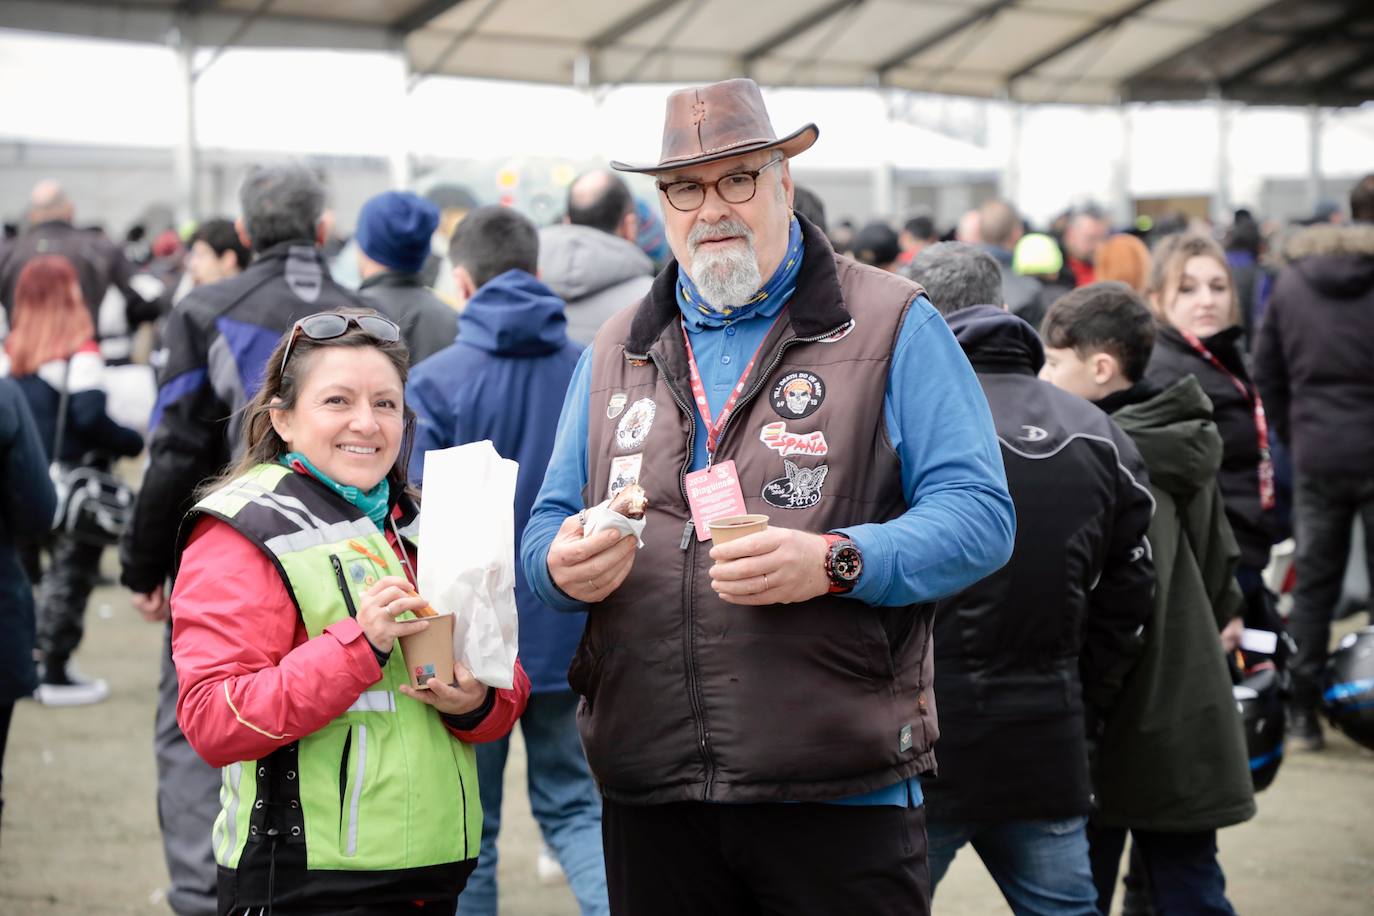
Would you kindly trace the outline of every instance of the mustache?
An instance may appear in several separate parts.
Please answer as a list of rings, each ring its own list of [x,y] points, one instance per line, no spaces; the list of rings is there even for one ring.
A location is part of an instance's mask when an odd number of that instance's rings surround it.
[[[735,237],[741,237],[752,246],[753,240],[753,234],[751,229],[741,221],[727,220],[713,224],[697,223],[690,232],[687,240],[690,248],[694,251],[702,242]]]

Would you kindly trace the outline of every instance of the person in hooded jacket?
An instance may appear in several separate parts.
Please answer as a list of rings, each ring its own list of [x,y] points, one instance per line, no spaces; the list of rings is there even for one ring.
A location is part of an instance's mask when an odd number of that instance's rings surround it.
[[[23,393],[14,381],[0,378],[0,468],[5,484],[0,502],[0,608],[0,770],[1,774],[14,703],[33,694],[39,683],[33,653],[35,642],[35,610],[32,589],[16,546],[39,539],[46,533],[55,509],[56,499],[49,473],[46,453]],[[0,815],[3,811],[3,797],[0,797]]]
[[[639,223],[633,197],[623,179],[606,170],[595,170],[578,177],[569,187],[565,222],[540,229],[538,276],[566,305],[567,335],[581,346],[589,345],[604,321],[622,309],[642,299],[653,282],[654,262],[636,244]]]
[[[1155,609],[1144,633],[1144,652],[1107,720],[1091,763],[1096,807],[1088,833],[1100,911],[1109,912],[1128,830],[1141,860],[1150,902],[1158,914],[1234,914],[1225,894],[1225,879],[1217,859],[1216,830],[1252,818],[1255,808],[1243,727],[1232,693],[1232,682],[1218,634],[1236,615],[1242,596],[1232,574],[1240,552],[1227,522],[1217,481],[1223,448],[1207,397],[1190,374],[1162,389],[1144,374],[1156,334],[1156,321],[1141,298],[1122,282],[1105,282],[1078,288],[1052,305],[1041,331],[1048,357],[1040,377],[1098,404],[1133,439],[1145,463],[1156,505],[1148,536],[1156,573]]]
[[[1268,598],[1261,576],[1273,544],[1278,540],[1277,496],[1268,423],[1260,395],[1249,374],[1235,288],[1223,248],[1211,238],[1192,232],[1168,235],[1156,245],[1145,291],[1160,325],[1145,378],[1162,389],[1191,374],[1212,403],[1213,416],[1224,447],[1218,479],[1229,523],[1242,552],[1236,576],[1245,597],[1244,620],[1257,627],[1268,621]],[[1223,645],[1229,652],[1237,647],[1243,626],[1242,616],[1234,619],[1223,632]]]
[[[1296,235],[1285,248],[1290,263],[1279,276],[1261,324],[1255,354],[1255,376],[1277,435],[1291,448],[1295,472],[1296,586],[1288,630],[1299,647],[1292,664],[1294,694],[1289,708],[1288,731],[1296,746],[1316,750],[1324,744],[1316,713],[1329,646],[1332,615],[1338,601],[1350,547],[1352,523],[1358,513],[1366,532],[1366,561],[1374,574],[1374,459],[1374,174],[1361,179],[1351,194],[1352,226],[1316,225]]]
[[[1142,459],[1127,435],[1102,410],[1035,377],[1045,358],[1036,332],[1003,305],[1000,267],[990,255],[972,246],[950,241],[925,248],[912,260],[911,275],[936,302],[974,368],[991,408],[1019,524],[1012,559],[1005,567],[941,603],[934,630],[935,678],[941,689],[940,778],[928,783],[926,798],[932,883],[938,885],[961,846],[972,844],[1016,913],[1097,914],[1097,896],[1089,861],[1086,827],[1092,793],[1088,770],[1088,742],[1096,739],[1097,726],[1113,707],[1142,647],[1138,635],[1153,610],[1154,569],[1145,535],[1154,509]],[[1034,747],[1036,752],[1009,768],[1002,752],[1007,746]]]
[[[450,251],[457,287],[466,300],[457,341],[416,367],[409,378],[405,399],[417,411],[417,440],[410,466],[411,481],[423,484],[425,451],[489,439],[499,454],[519,463],[514,510],[518,545],[552,453],[559,414],[582,347],[568,339],[562,301],[534,276],[541,242],[534,224],[511,208],[491,206],[472,211],[456,230]],[[516,569],[516,601],[520,619],[521,657],[532,682],[531,699],[520,721],[526,749],[530,805],[546,842],[562,868],[585,916],[608,913],[606,881],[601,844],[601,802],[581,748],[575,719],[577,698],[568,685],[567,671],[582,632],[585,613],[558,613],[535,598],[522,569]],[[460,899],[463,916],[497,913],[496,869],[504,770],[509,751],[509,738],[477,747],[477,764],[484,817],[480,861]]]

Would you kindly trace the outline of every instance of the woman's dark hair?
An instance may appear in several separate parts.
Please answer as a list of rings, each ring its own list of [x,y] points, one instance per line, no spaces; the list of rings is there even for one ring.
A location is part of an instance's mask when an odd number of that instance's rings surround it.
[[[264,368],[265,376],[261,389],[243,409],[244,450],[240,459],[221,475],[201,487],[198,496],[207,495],[260,464],[277,462],[289,450],[272,425],[270,415],[272,409],[289,410],[295,408],[301,386],[315,362],[313,355],[328,348],[374,348],[388,358],[397,372],[403,389],[408,377],[409,353],[403,338],[392,342],[382,341],[351,322],[344,334],[336,338],[316,340],[301,332],[291,344],[295,328],[288,330],[275,347]],[[403,408],[403,430],[400,448],[396,461],[386,475],[393,496],[405,492],[413,498],[418,494],[408,486],[408,466],[414,443],[416,415],[407,403]],[[339,315],[386,317],[366,307],[330,310]],[[290,358],[282,365],[283,355],[289,345],[291,349]]]

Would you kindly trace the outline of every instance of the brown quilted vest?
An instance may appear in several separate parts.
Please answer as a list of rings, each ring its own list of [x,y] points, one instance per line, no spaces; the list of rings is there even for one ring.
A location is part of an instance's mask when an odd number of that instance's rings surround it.
[[[651,500],[644,545],[625,584],[592,610],[568,678],[581,697],[579,725],[591,768],[607,796],[626,803],[820,801],[868,792],[935,769],[931,748],[937,736],[930,645],[933,605],[881,609],[840,597],[823,597],[799,604],[752,608],[726,604],[710,589],[710,543],[695,539],[682,481],[696,436],[705,434],[694,410],[675,289],[677,265],[669,265],[640,305],[609,320],[595,339],[590,389],[587,506],[607,498],[620,456],[642,455],[638,478]],[[884,400],[890,359],[907,308],[920,289],[908,281],[835,255],[824,236],[804,221],[805,252],[795,294],[766,339],[737,407],[721,435],[714,461],[735,460],[749,512],[768,513],[772,525],[821,533],[846,526],[891,520],[906,511],[897,456],[886,434]]]

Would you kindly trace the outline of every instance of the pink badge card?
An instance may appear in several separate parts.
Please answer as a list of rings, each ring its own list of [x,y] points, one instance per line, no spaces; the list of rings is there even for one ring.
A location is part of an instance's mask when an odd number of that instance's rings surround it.
[[[685,481],[689,503],[698,540],[702,542],[711,538],[708,521],[721,517],[746,514],[747,512],[735,464],[732,459],[686,475]]]

